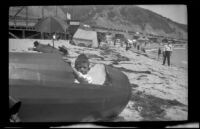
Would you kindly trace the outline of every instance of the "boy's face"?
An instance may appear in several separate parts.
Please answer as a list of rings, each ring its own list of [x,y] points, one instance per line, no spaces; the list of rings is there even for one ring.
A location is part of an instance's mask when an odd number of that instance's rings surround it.
[[[77,70],[78,71],[85,75],[86,74],[88,73],[89,69],[89,64],[87,63],[80,63],[79,66],[78,64],[76,68]]]

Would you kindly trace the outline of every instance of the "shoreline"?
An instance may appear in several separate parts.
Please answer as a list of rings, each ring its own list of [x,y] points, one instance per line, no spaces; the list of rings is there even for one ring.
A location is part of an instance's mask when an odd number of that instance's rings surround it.
[[[171,65],[179,68],[183,68],[187,70],[188,64],[187,55],[184,54],[187,54],[187,50],[186,48],[182,48],[178,47],[180,48],[174,48],[173,52],[172,53],[171,61]],[[152,49],[154,50],[147,51],[147,54],[149,57],[150,58],[157,61],[161,62],[162,64],[163,58],[162,54],[161,53],[160,58],[158,61],[158,57],[157,49]]]
[[[159,49],[151,48],[153,49],[148,49],[145,51],[149,52],[153,51],[157,51]],[[172,49],[176,50],[183,49],[188,49],[185,47],[177,47],[176,49],[176,47]]]

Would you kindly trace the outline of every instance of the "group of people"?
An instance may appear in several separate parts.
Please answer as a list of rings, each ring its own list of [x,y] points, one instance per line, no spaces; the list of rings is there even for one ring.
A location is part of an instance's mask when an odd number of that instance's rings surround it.
[[[172,65],[170,63],[170,58],[172,54],[173,48],[172,44],[169,42],[163,46],[162,45],[161,43],[158,49],[158,61],[160,59],[160,55],[163,54],[163,61],[162,65],[165,65],[166,59],[168,63],[168,66]]]
[[[140,50],[145,53],[146,53],[145,47],[146,45],[146,41],[145,43],[135,42],[133,45],[135,49],[136,47],[137,51],[141,51]]]
[[[131,43],[126,40],[125,40],[124,44],[125,42],[125,50],[128,51],[132,46],[138,50],[138,51],[142,51],[142,52],[146,53],[145,46],[146,46],[146,42],[144,43],[137,42],[133,43]],[[121,48],[123,44],[124,43],[121,43]],[[116,45],[115,41],[114,44],[115,45]]]

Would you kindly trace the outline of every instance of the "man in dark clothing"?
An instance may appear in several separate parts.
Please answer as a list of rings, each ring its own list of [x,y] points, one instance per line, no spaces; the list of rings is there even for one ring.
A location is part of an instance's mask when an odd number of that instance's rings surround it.
[[[158,61],[160,59],[161,49],[159,46],[158,51]]]
[[[128,51],[130,47],[130,45],[128,41],[125,41],[126,49],[126,51]]]
[[[137,43],[137,49],[139,52],[140,47],[139,43],[138,45]]]

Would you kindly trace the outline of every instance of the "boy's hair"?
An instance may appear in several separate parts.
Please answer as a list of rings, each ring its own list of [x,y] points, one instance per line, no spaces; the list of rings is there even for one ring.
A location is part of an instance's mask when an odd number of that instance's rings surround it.
[[[84,63],[88,63],[89,65],[89,60],[85,54],[80,54],[75,61],[75,67],[76,69],[78,65]]]

